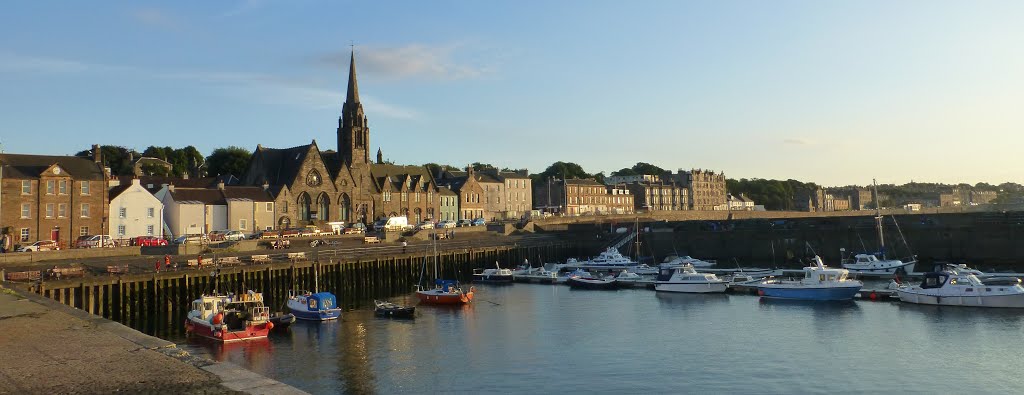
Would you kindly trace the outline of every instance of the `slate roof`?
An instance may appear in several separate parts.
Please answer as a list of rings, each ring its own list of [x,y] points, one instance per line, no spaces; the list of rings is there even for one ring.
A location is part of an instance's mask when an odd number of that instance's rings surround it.
[[[371,178],[374,183],[377,190],[382,191],[389,179],[392,184],[392,188],[396,190],[403,190],[407,182],[411,180],[413,185],[420,185],[425,181],[429,186],[433,184],[433,179],[426,167],[413,165],[409,166],[405,166],[388,164],[375,164],[371,165],[370,172]]]
[[[321,152],[321,157],[323,162],[329,173],[332,180],[336,179],[338,175],[341,170],[341,158],[339,152],[331,150]]]
[[[260,187],[240,186],[228,186],[223,190],[223,194],[226,199],[245,199],[257,202],[272,202],[274,199],[269,192]]]
[[[129,182],[127,185],[123,183],[110,189],[108,193],[109,195],[109,199],[112,200],[114,199],[133,185]]]
[[[226,201],[220,190],[216,189],[192,188],[179,188],[176,186],[174,191],[170,193],[174,200],[180,203],[187,201],[196,201],[211,205],[225,205]]]
[[[301,167],[312,144],[305,145],[282,149],[268,148],[262,146],[258,147],[254,155],[261,161],[263,169],[276,169],[276,171],[270,171],[260,175],[268,182],[272,185],[292,185],[299,175]]]
[[[3,167],[3,177],[17,179],[34,179],[39,178],[40,174],[54,164],[58,165],[76,180],[104,180],[104,173],[102,168],[90,158],[71,156],[58,156],[15,154],[0,154],[0,163]]]

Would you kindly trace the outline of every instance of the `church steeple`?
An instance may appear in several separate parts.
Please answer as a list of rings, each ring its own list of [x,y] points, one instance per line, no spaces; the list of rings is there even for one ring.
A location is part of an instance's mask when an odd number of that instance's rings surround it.
[[[346,100],[343,106],[337,131],[338,139],[338,149],[340,160],[348,166],[367,164],[371,163],[369,153],[369,132],[368,123],[359,99],[354,52],[354,47],[351,56]]]
[[[359,103],[358,85],[356,75],[356,65],[354,55],[354,47],[351,54],[350,64],[350,68],[347,91],[346,103]]]

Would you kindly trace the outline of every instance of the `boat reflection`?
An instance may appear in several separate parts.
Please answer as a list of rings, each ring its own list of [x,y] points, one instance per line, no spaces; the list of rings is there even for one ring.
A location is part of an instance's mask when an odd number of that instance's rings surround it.
[[[262,338],[245,341],[224,343],[201,338],[190,339],[190,344],[200,349],[213,360],[220,362],[228,361],[245,366],[253,366],[257,367],[270,361],[270,355],[273,351],[273,344],[269,338]]]
[[[729,301],[729,295],[724,293],[678,293],[656,292],[655,295],[659,303],[670,305],[678,305],[680,306],[702,304],[700,305],[726,303]]]

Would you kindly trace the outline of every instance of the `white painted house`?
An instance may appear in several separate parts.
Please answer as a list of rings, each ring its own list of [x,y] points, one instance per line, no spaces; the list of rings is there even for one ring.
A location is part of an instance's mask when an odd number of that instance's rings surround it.
[[[127,239],[139,236],[151,236],[164,237],[164,204],[141,185],[139,179],[134,179],[129,183],[114,186],[109,192],[110,200],[110,206],[109,236],[114,239]]]

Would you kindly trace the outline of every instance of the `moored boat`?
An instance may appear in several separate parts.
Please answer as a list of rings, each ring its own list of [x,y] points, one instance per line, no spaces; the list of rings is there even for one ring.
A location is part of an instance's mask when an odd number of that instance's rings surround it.
[[[192,309],[187,315],[185,322],[185,334],[198,336],[221,342],[232,342],[266,338],[269,332],[275,326],[270,320],[269,308],[264,306],[262,294],[257,292],[250,291],[240,295],[204,295],[192,302]]]
[[[341,309],[337,305],[336,297],[331,292],[323,292],[313,293],[301,291],[290,296],[287,302],[287,306],[291,312],[298,319],[320,321],[334,320],[341,316]]]
[[[495,263],[495,268],[481,269],[474,269],[473,278],[474,282],[489,283],[510,283],[513,281],[514,277],[512,270],[505,268],[501,268],[497,261]]]
[[[271,316],[270,321],[274,325],[272,330],[277,331],[283,331],[290,327],[290,325],[296,321],[295,315],[291,313],[286,313],[284,314],[278,313]]]
[[[566,279],[566,284],[575,289],[614,290],[619,288],[619,285],[614,277],[597,278],[593,277],[573,276]]]
[[[727,288],[727,283],[719,278],[714,274],[704,273],[697,273],[692,265],[685,265],[679,267],[668,269],[663,269],[658,279],[655,283],[655,290],[661,292],[698,293],[718,293],[725,292]]]
[[[848,278],[848,270],[826,267],[819,256],[814,256],[815,266],[804,267],[804,277],[799,280],[766,279],[757,285],[759,295],[768,298],[825,301],[851,300],[863,286],[862,282]]]
[[[957,271],[955,267],[948,267],[945,271],[926,273],[921,283],[917,285],[903,285],[896,288],[897,294],[902,302],[918,304],[952,306],[988,307],[995,308],[1024,308],[1024,289],[1019,280],[1002,285],[992,284],[987,284],[972,273],[962,273]]]
[[[375,315],[379,317],[396,318],[415,318],[415,306],[403,306],[392,302],[375,300]]]
[[[458,281],[437,279],[434,288],[418,287],[415,293],[421,304],[442,305],[453,305],[470,303],[474,297],[475,288],[471,286],[468,292],[463,291]]]
[[[637,273],[632,272],[626,269],[624,269],[614,277],[619,287],[625,288],[638,287],[644,287],[654,283],[653,277],[649,276],[645,277]]]

